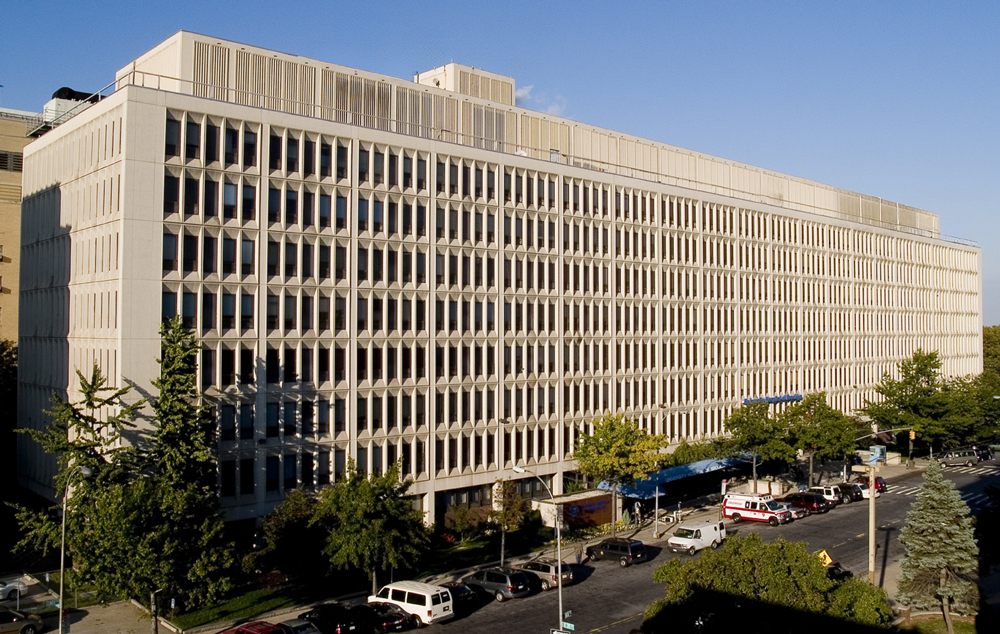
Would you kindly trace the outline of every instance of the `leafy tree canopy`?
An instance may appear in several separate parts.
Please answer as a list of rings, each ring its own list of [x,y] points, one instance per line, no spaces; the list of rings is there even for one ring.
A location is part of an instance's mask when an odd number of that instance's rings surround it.
[[[642,430],[634,419],[628,418],[623,414],[608,414],[593,422],[593,435],[580,435],[573,453],[580,473],[598,480],[603,480],[615,486],[630,485],[637,479],[643,479],[651,472],[657,469],[663,457],[658,451],[665,443],[661,437],[651,435]]]
[[[407,493],[412,483],[409,479],[400,482],[398,466],[393,464],[384,474],[368,476],[358,471],[352,460],[348,466],[344,479],[320,491],[313,522],[330,521],[332,528],[327,536],[325,550],[332,565],[337,568],[358,567],[370,575],[374,592],[377,588],[377,572],[413,565],[429,542],[428,532],[423,523],[423,513],[414,507]]]
[[[1000,325],[994,325],[992,326],[984,326],[983,331],[983,363],[984,371],[991,370],[1000,375]]]
[[[665,584],[665,597],[652,603],[645,611],[644,631],[690,631],[696,628],[706,632],[729,631],[731,627],[747,623],[747,612],[762,606],[771,611],[776,607],[795,610],[802,613],[823,614],[867,625],[885,625],[893,616],[884,590],[872,587],[860,580],[837,583],[830,580],[820,559],[808,551],[805,542],[788,542],[781,538],[766,544],[757,533],[744,537],[730,537],[718,551],[706,550],[697,559],[673,559],[658,567],[654,574],[654,582]]]

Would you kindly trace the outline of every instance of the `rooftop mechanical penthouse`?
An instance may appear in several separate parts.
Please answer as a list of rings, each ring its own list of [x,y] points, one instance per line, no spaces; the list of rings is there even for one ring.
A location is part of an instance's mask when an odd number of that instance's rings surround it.
[[[200,381],[219,422],[220,491],[228,520],[251,520],[268,512],[292,489],[316,487],[339,479],[351,458],[366,473],[400,463],[432,523],[454,502],[489,505],[491,484],[518,464],[536,472],[561,492],[576,438],[605,410],[628,412],[648,430],[691,441],[725,434],[723,421],[743,400],[827,391],[833,405],[849,412],[861,405],[881,376],[918,347],[940,351],[946,375],[981,371],[981,256],[975,244],[941,236],[934,213],[514,106],[514,79],[451,63],[405,81],[181,31],[118,72],[108,95],[37,138],[25,151],[20,326],[19,426],[42,426],[52,391],[76,399],[74,371],[97,363],[116,386],[132,381],[145,390],[157,373],[160,319],[179,314],[201,339]],[[51,497],[54,462],[21,437],[20,482]],[[542,494],[530,478],[521,481],[524,495]]]

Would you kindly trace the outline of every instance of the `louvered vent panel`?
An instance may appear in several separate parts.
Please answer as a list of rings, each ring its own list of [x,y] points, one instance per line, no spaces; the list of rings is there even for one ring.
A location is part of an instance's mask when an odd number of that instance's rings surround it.
[[[514,105],[512,84],[509,82],[501,82],[501,103],[509,105]]]
[[[276,110],[281,109],[282,77],[282,61],[274,58],[267,58],[267,79],[265,91],[265,107],[269,109]]]
[[[464,71],[460,71],[459,76],[460,80],[459,91],[457,91],[461,94],[468,95],[470,94],[470,73]]]
[[[298,75],[299,65],[293,62],[287,61],[283,61],[282,68],[282,91],[281,110],[285,112],[294,113],[298,112]]]
[[[538,148],[547,152],[554,145],[550,145],[550,138],[549,134],[550,128],[550,122],[546,120],[540,121],[539,132],[539,141],[537,147]],[[558,150],[558,147],[554,148]]]
[[[376,118],[375,127],[381,130],[388,131],[391,129],[392,105],[391,94],[392,96],[392,89],[391,85],[383,81],[376,83],[376,90],[377,98],[375,102],[375,114]]]
[[[336,95],[334,119],[339,122],[346,123],[350,122],[350,76],[342,73],[336,73]]]
[[[505,151],[514,153],[517,141],[517,115],[512,112],[506,112],[505,114],[504,130],[506,147]]]
[[[298,93],[299,107],[298,112],[303,115],[314,116],[315,112],[315,68],[304,65],[299,65],[299,88]]]
[[[441,95],[434,95],[433,98],[434,105],[433,114],[433,126],[436,131],[438,131],[438,138],[444,138],[440,135],[442,134],[446,124],[445,119],[445,105],[444,107],[445,98]]]
[[[473,106],[473,121],[472,132],[474,139],[474,143],[475,147],[483,148],[485,139],[484,122],[484,107],[479,105]]]
[[[409,130],[409,111],[408,107],[409,93],[408,89],[401,87],[397,87],[396,91],[395,118],[396,132],[403,134],[412,134]]]
[[[419,131],[419,136],[426,138],[431,138],[433,134],[434,113],[435,99],[428,93],[423,93],[420,97],[420,121],[421,127]]]
[[[470,74],[469,95],[473,97],[480,98],[480,76],[476,74]]]
[[[485,140],[483,147],[491,151],[497,147],[494,142],[497,138],[496,131],[496,113],[493,108],[485,107],[483,115],[484,123],[484,129],[483,131]]]
[[[466,145],[473,145],[472,114],[472,104],[464,100],[461,105],[461,123],[460,127],[461,135],[459,142]]]
[[[457,142],[456,138],[458,129],[458,103],[456,99],[450,98],[446,98],[445,104],[446,106],[446,134],[443,138],[448,141]]]
[[[336,107],[336,74],[332,71],[323,69],[321,75],[321,104],[320,114],[321,118],[328,120],[334,120]]]

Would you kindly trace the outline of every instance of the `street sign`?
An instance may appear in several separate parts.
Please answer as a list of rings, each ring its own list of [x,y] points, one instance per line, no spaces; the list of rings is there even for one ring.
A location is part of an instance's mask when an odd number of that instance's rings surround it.
[[[550,634],[569,634],[569,632],[552,628],[550,628]]]
[[[570,631],[575,630],[575,625],[571,623],[563,621],[565,622],[562,623],[562,627]]]
[[[572,617],[572,611],[570,610],[566,610],[563,617],[565,619]]]
[[[869,467],[862,465],[853,465],[851,469],[853,473],[854,472],[861,473],[865,473],[868,471]]]
[[[818,556],[824,564],[826,566],[832,565],[833,561],[826,549],[819,551]]]

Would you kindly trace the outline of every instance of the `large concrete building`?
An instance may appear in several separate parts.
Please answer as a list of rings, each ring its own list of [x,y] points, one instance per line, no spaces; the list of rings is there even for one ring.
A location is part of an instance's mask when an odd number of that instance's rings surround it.
[[[24,147],[33,139],[27,135],[30,123],[37,117],[36,113],[0,108],[0,339],[17,340],[18,323],[17,312],[19,290],[21,184]]]
[[[51,391],[74,397],[74,370],[98,364],[117,386],[132,381],[145,390],[156,373],[160,319],[177,313],[201,338],[200,377],[219,420],[220,487],[228,519],[251,519],[269,511],[290,488],[318,486],[340,478],[350,459],[368,473],[399,461],[432,521],[452,502],[486,503],[491,483],[523,464],[561,490],[574,442],[603,411],[624,411],[676,442],[723,435],[723,420],[743,399],[824,391],[845,412],[860,407],[882,375],[919,347],[940,351],[946,375],[981,371],[981,256],[975,244],[941,237],[935,213],[517,107],[514,79],[453,63],[416,76],[412,82],[181,31],[118,72],[114,93],[35,140],[25,152],[19,424],[39,426]],[[52,464],[22,443],[21,483],[51,495]],[[526,495],[538,486],[522,480]]]

